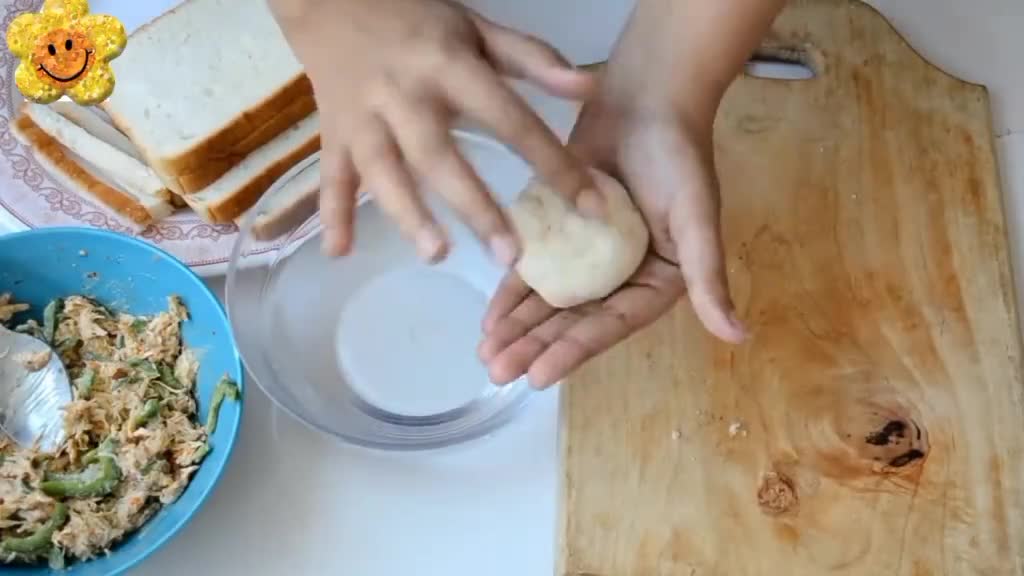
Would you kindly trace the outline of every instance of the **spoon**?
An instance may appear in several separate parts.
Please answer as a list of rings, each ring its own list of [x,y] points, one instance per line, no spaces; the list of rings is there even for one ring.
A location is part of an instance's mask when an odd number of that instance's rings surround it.
[[[0,325],[0,428],[22,447],[30,448],[38,441],[38,448],[45,452],[55,451],[64,439],[64,407],[73,400],[68,374],[58,354],[43,341],[28,335],[14,332]],[[33,361],[39,362],[39,366],[33,365]]]

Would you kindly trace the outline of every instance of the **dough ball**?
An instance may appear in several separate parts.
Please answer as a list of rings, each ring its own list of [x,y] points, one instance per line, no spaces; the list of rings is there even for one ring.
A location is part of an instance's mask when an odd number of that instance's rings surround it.
[[[523,252],[515,268],[522,279],[550,305],[561,309],[606,297],[623,284],[639,267],[648,249],[649,233],[644,220],[623,186],[607,174],[592,169],[594,181],[607,204],[607,220],[601,221],[583,216],[556,191],[540,182],[532,181],[508,209],[509,216],[520,237]]]

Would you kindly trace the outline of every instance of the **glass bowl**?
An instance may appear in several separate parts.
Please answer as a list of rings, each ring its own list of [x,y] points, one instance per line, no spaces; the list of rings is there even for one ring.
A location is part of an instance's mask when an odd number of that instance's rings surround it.
[[[316,211],[315,190],[319,182],[317,153],[281,177],[245,217],[229,265],[226,292],[228,313],[244,362],[254,382],[281,408],[309,426],[351,443],[379,449],[412,450],[443,447],[487,435],[515,417],[532,393],[524,378],[500,388],[492,384],[476,354],[484,310],[504,272],[475,237],[429,189],[421,193],[448,234],[452,245],[447,259],[431,266],[419,262],[414,248],[364,194],[357,205],[355,247],[349,256],[333,260],[321,255],[319,215]],[[496,141],[470,132],[453,131],[456,144],[502,205],[512,201],[532,175],[524,161]],[[289,204],[291,220],[270,228],[262,217]]]

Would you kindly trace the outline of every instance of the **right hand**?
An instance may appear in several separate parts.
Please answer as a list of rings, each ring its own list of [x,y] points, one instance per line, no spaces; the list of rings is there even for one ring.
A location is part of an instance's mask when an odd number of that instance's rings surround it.
[[[456,116],[464,113],[507,143],[535,168],[537,176],[573,201],[593,184],[584,168],[564,147],[556,135],[502,79],[501,74],[525,79],[560,97],[583,100],[596,88],[596,79],[586,72],[575,69],[549,45],[488,21],[475,12],[447,0],[271,0],[275,15],[312,82],[320,115],[322,144],[320,212],[325,253],[336,256],[346,254],[352,246],[356,192],[362,186],[371,192],[380,208],[397,223],[404,236],[414,242],[421,257],[432,263],[445,257],[447,238],[418,194],[416,181],[422,179],[452,207],[505,266],[513,264],[521,250],[512,227],[486,187],[456,147],[448,129]]]

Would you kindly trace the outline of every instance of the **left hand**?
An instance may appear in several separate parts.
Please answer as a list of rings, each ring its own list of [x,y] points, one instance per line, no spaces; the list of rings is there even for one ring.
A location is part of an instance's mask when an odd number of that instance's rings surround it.
[[[581,159],[623,181],[651,230],[650,252],[630,281],[605,299],[562,310],[550,307],[512,272],[502,283],[491,303],[484,321],[484,337],[478,351],[495,383],[508,383],[527,373],[531,385],[542,389],[562,379],[585,361],[602,352],[661,317],[686,293],[701,323],[716,336],[728,342],[740,342],[746,331],[735,315],[727,284],[719,221],[719,190],[713,162],[712,131],[713,109],[709,118],[692,115],[669,98],[636,97],[636,84],[618,90],[606,80],[602,95],[584,106],[569,145]]]

